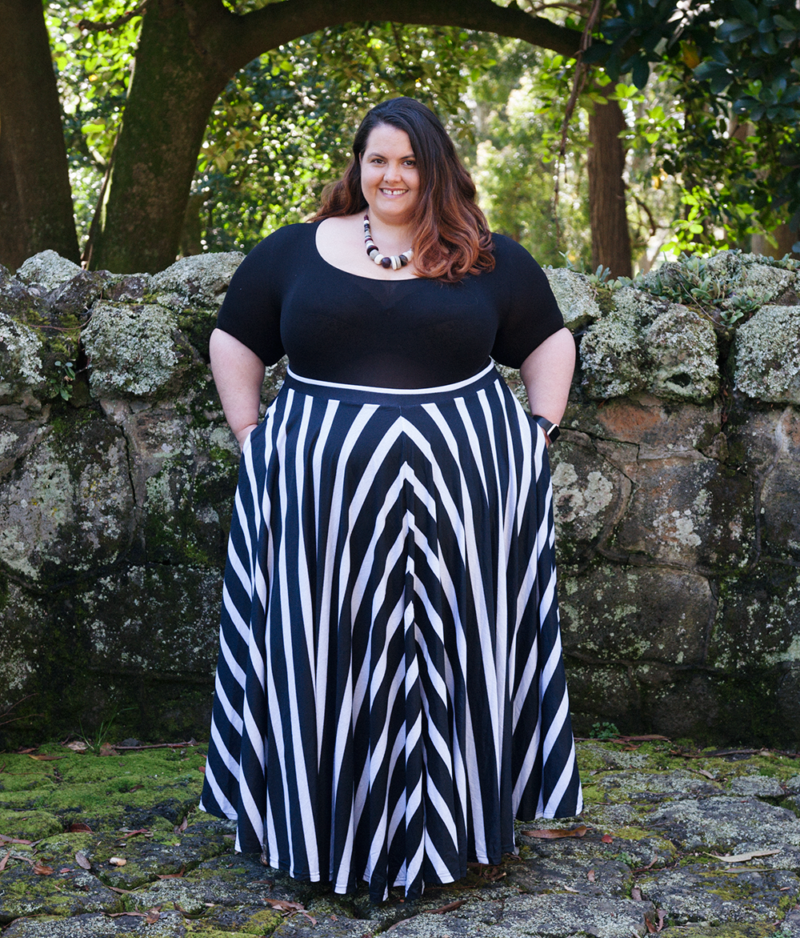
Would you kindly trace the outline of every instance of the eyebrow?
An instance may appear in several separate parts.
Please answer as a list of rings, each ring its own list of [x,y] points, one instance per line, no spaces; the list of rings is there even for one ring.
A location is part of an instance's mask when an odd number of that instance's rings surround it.
[[[385,159],[386,158],[383,154],[378,151],[372,151],[365,154],[365,158],[378,157]],[[411,159],[416,159],[416,158],[413,152],[399,158],[402,160]]]

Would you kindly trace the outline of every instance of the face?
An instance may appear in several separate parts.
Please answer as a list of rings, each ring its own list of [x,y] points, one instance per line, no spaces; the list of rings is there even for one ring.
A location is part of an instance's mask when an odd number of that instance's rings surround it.
[[[418,200],[419,188],[419,174],[410,141],[406,132],[390,125],[382,124],[374,128],[368,136],[365,148],[360,158],[362,191],[369,206],[371,217],[379,218],[388,224],[405,224],[410,221]]]

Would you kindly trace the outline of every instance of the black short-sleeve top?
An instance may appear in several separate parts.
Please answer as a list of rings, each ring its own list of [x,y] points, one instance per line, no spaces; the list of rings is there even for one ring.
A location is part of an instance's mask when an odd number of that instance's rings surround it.
[[[564,326],[562,316],[543,270],[523,247],[503,235],[493,235],[496,268],[453,284],[427,279],[379,280],[348,273],[325,262],[316,248],[317,223],[289,225],[276,231],[251,250],[235,273],[218,316],[218,328],[237,338],[269,366],[287,354],[292,371],[303,377],[332,382],[388,388],[424,388],[460,382],[479,372],[490,359],[517,368],[542,341]]]

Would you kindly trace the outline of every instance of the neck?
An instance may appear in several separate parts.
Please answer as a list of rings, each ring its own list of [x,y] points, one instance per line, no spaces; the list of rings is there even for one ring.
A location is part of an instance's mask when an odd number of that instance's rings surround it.
[[[364,212],[369,215],[370,226],[373,238],[377,243],[385,243],[388,248],[397,247],[398,251],[391,251],[397,253],[408,249],[412,243],[415,227],[412,223],[396,223],[385,220],[375,214],[373,210],[368,208]],[[387,252],[382,248],[383,254]]]

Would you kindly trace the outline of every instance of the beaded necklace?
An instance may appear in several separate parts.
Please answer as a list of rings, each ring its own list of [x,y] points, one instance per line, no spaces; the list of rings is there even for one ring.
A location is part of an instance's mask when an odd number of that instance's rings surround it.
[[[372,239],[368,212],[364,217],[364,237],[367,255],[373,260],[375,264],[381,266],[386,269],[391,269],[396,270],[407,265],[413,256],[413,251],[411,248],[399,255],[387,256],[382,255],[379,249]]]

